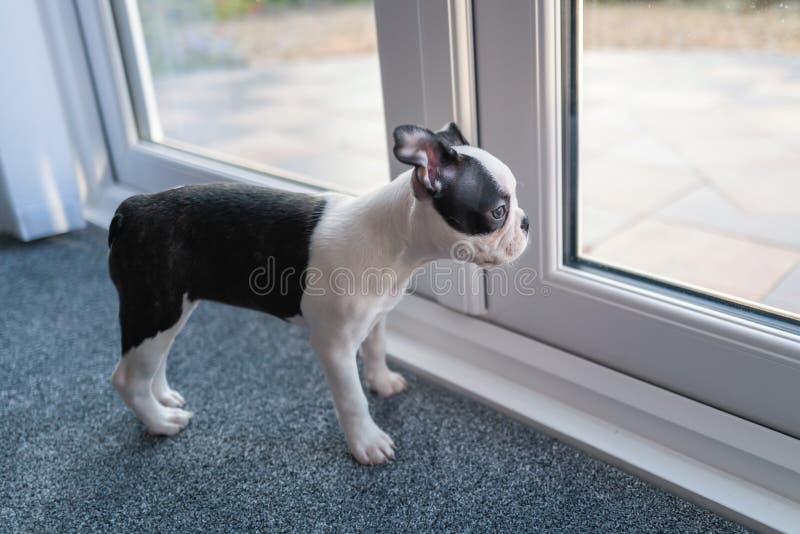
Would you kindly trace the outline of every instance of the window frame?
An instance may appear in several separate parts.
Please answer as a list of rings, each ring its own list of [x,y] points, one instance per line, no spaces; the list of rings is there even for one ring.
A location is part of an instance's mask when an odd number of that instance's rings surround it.
[[[490,1],[475,1],[476,54],[479,120],[483,146],[506,162],[518,176],[520,203],[534,222],[530,245],[518,264],[533,267],[539,275],[539,293],[533,297],[514,294],[489,298],[487,319],[492,323],[574,353],[587,359],[792,436],[800,436],[800,415],[794,407],[800,402],[800,332],[759,323],[652,287],[569,265],[565,260],[566,224],[562,97],[562,2],[517,0],[495,11]],[[511,117],[507,102],[524,102],[527,97],[534,105],[519,107]]]

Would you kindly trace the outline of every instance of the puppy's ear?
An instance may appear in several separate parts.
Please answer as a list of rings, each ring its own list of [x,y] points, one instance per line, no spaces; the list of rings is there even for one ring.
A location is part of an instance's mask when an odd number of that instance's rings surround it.
[[[446,167],[456,161],[458,156],[449,144],[432,131],[422,127],[410,125],[398,126],[394,131],[394,153],[399,161],[414,166],[415,194],[419,192],[418,188],[422,187],[431,197],[437,195],[442,189],[443,183],[447,176]]]
[[[456,146],[470,145],[458,127],[454,122],[449,122],[440,130],[435,133],[445,140],[451,145]]]

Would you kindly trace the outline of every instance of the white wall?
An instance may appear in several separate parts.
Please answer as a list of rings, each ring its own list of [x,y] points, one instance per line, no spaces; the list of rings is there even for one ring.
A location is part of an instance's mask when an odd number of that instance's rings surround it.
[[[40,11],[42,4],[34,1],[0,1],[0,117],[0,224],[3,231],[10,232],[25,241],[81,228],[85,225],[78,187],[75,161],[51,54]]]

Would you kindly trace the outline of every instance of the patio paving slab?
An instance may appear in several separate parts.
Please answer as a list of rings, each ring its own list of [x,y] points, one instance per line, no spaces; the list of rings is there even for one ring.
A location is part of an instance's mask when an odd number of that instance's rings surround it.
[[[597,155],[596,145],[604,143],[591,137],[604,139],[606,124],[613,134],[620,129],[611,115],[600,116],[603,110],[623,108],[618,114],[623,129],[632,132],[629,138],[608,148],[608,155],[621,152],[655,167],[663,167],[669,153],[677,164],[692,169],[743,209],[751,212],[796,214],[800,223],[800,150],[800,57],[780,54],[734,51],[715,52],[686,50],[674,51],[648,51],[594,50],[584,54],[582,143],[587,145],[586,156]]]
[[[702,185],[702,181],[689,169],[683,169],[668,165],[647,165],[643,161],[624,157],[625,152],[620,152],[615,156],[587,159],[581,167],[578,186],[582,204],[586,208],[609,210],[624,214],[638,214],[650,212],[670,203],[677,198]]]
[[[332,58],[266,62],[246,68],[191,73],[155,81],[157,98],[165,137],[248,161],[306,176],[315,181],[330,184],[330,188],[361,193],[389,180],[387,137],[384,122],[380,75],[376,53]]]
[[[581,209],[580,216],[581,217],[580,246],[582,251],[590,251],[593,246],[617,233],[626,227],[635,217],[635,215],[622,213],[608,210],[591,207],[586,207]]]
[[[735,238],[679,224],[647,219],[636,224],[593,248],[587,255],[589,258],[680,285],[720,294],[724,296],[758,302],[800,261],[800,252]]]
[[[763,300],[764,303],[770,306],[793,313],[800,321],[800,263],[793,268]]]
[[[702,187],[671,203],[657,213],[662,218],[667,218],[696,225],[707,230],[716,229],[729,234],[752,238],[762,243],[794,248],[800,251],[800,226],[797,216],[786,214],[769,214],[744,212],[710,187]]]

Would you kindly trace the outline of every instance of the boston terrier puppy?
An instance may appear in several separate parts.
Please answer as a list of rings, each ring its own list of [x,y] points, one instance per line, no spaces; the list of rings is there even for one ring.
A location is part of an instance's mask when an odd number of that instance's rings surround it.
[[[109,227],[109,271],[119,295],[122,356],[110,380],[122,398],[151,434],[174,435],[186,427],[193,413],[182,409],[186,401],[166,381],[166,362],[169,349],[199,300],[210,300],[262,311],[286,319],[301,317],[309,329],[311,346],[317,353],[333,397],[337,417],[353,456],[362,464],[380,464],[395,457],[393,440],[373,422],[359,379],[356,354],[363,356],[368,387],[381,396],[391,396],[406,389],[406,379],[387,368],[385,346],[385,317],[403,295],[413,272],[431,260],[450,257],[455,246],[469,248],[469,259],[480,266],[498,266],[518,258],[527,245],[528,218],[517,203],[515,177],[506,165],[484,150],[469,146],[454,123],[437,132],[407,124],[394,130],[394,155],[412,168],[372,193],[357,197],[335,194],[304,194],[235,183],[192,185],[126,199],[118,208]]]

